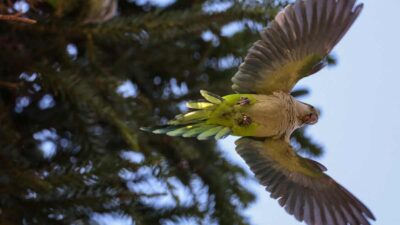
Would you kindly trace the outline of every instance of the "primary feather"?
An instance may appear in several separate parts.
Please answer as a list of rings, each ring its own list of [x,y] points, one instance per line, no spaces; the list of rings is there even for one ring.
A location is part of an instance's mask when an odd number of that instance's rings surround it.
[[[355,5],[355,0],[298,0],[294,4],[290,4],[276,16],[275,20],[270,23],[268,27],[263,30],[261,34],[261,40],[254,43],[244,61],[240,66],[238,71],[232,79],[233,84],[232,89],[237,92],[246,93],[271,94],[276,91],[290,92],[298,81],[302,78],[317,72],[325,66],[325,58],[333,48],[341,39],[359,15],[363,7],[362,4]]]
[[[280,205],[285,208],[288,213],[293,215],[300,221],[304,221],[308,224],[327,225],[370,225],[368,219],[375,219],[371,211],[360,201],[353,195],[330,177],[323,172],[327,169],[315,161],[313,161],[302,157],[297,154],[288,143],[283,140],[275,140],[268,138],[262,141],[248,138],[241,138],[236,143],[237,145],[236,150],[246,162],[259,180],[262,185],[266,186],[266,190],[270,192],[272,197],[279,200]]]

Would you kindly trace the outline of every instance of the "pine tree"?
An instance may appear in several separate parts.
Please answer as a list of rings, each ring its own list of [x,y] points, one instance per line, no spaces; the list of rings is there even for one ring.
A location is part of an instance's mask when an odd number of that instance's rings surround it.
[[[188,219],[196,224],[249,224],[242,212],[255,198],[242,181],[250,177],[243,168],[233,164],[223,157],[215,142],[159,136],[139,131],[139,127],[160,124],[185,109],[181,105],[187,100],[199,98],[199,89],[206,89],[221,95],[231,93],[229,81],[252,43],[258,39],[258,32],[287,2],[267,1],[177,0],[163,6],[152,1],[117,0],[32,0],[20,1],[2,0],[0,4],[0,224],[82,224],[93,223],[93,216],[107,213],[134,221],[136,225],[177,224]],[[321,148],[310,140],[301,129],[292,139],[303,153],[317,156],[321,154]],[[308,91],[298,90],[293,95],[304,95]]]

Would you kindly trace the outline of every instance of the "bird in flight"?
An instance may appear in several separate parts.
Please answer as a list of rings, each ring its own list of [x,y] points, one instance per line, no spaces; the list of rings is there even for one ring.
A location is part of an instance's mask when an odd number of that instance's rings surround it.
[[[370,220],[376,220],[371,211],[351,193],[325,173],[326,169],[321,163],[299,156],[290,143],[290,137],[295,130],[304,126],[318,123],[319,112],[315,107],[297,100],[290,94],[296,83],[301,79],[319,71],[327,64],[326,59],[331,50],[342,38],[362,11],[363,4],[356,4],[356,0],[298,0],[284,8],[261,33],[261,39],[253,44],[238,71],[232,78],[232,90],[237,93],[221,97],[206,91],[200,91],[205,100],[187,103],[187,107],[192,109],[188,112],[177,116],[166,125],[150,129],[154,134],[166,134],[172,136],[195,137],[200,140],[212,138],[220,139],[229,135],[240,136],[236,143],[236,151],[243,158],[260,182],[289,214],[309,225],[370,225]]]

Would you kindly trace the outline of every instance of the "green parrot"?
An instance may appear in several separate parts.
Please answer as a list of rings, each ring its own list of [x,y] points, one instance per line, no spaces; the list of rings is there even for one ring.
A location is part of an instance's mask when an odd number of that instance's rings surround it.
[[[299,156],[290,144],[290,138],[294,130],[304,126],[318,123],[319,111],[311,105],[299,101],[290,95],[291,90],[300,79],[318,72],[326,65],[326,57],[348,30],[362,11],[363,4],[356,4],[356,0],[298,0],[284,8],[261,33],[261,39],[253,44],[238,71],[232,78],[234,94],[221,97],[206,91],[200,91],[205,101],[189,102],[186,106],[192,110],[171,120],[166,126],[150,129],[154,134],[166,134],[171,136],[196,137],[200,140],[212,138],[218,140],[228,135],[241,136],[236,142],[236,151],[243,158],[260,182],[289,214],[294,215],[296,219],[310,225],[370,225],[369,220],[376,220],[370,210],[352,194],[325,173],[326,168],[318,162]]]

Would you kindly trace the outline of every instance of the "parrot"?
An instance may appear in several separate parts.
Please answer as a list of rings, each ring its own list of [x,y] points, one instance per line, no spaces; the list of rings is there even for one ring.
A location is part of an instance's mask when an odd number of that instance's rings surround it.
[[[353,0],[298,0],[282,9],[268,25],[260,33],[261,38],[252,45],[237,72],[232,78],[232,88],[234,93],[222,97],[204,90],[199,92],[204,99],[199,101],[188,101],[187,106],[190,110],[186,113],[180,114],[163,126],[142,129],[157,134],[165,134],[170,136],[195,137],[200,140],[214,139],[218,140],[231,135],[240,137],[236,142],[236,151],[244,160],[259,181],[279,204],[299,221],[311,225],[370,225],[370,220],[376,220],[372,212],[356,197],[326,173],[326,167],[316,161],[299,155],[290,142],[291,135],[297,128],[318,123],[320,112],[314,106],[297,100],[290,93],[299,80],[316,73],[327,65],[328,55],[357,19],[364,5]]]

